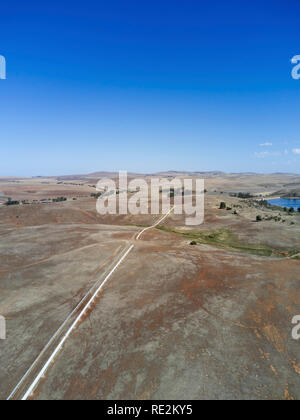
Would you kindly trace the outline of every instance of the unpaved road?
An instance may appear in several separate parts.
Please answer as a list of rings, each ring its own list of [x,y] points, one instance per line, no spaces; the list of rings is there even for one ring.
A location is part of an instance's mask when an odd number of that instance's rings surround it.
[[[51,338],[42,351],[20,380],[7,399],[19,399],[26,400],[30,397],[41,380],[45,375],[47,371],[54,362],[56,357],[63,347],[64,344],[71,334],[77,327],[90,308],[91,308],[104,286],[119,266],[127,257],[134,247],[132,243],[128,248],[122,251],[116,262],[102,281],[95,284],[78,304]],[[159,225],[173,211],[172,207],[169,212],[162,217],[151,226],[143,229],[135,236],[136,241],[140,239],[143,233]]]

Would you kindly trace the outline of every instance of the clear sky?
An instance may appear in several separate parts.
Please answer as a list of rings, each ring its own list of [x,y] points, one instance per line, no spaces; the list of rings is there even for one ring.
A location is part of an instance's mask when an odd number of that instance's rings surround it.
[[[292,57],[300,53],[300,2],[296,0],[254,0],[200,1],[184,0],[36,1],[2,2],[0,13],[0,52],[7,60],[7,80],[0,80],[0,176],[56,175],[116,170],[151,172],[163,170],[209,170],[271,172],[300,172],[300,81],[292,78]]]

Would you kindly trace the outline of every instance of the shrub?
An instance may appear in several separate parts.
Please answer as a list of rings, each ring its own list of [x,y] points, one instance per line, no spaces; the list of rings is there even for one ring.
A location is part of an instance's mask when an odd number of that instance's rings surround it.
[[[190,245],[197,245],[197,242],[196,241],[192,241],[191,243],[190,241]]]
[[[256,217],[256,221],[259,222],[263,221],[262,220],[262,216],[258,215]]]
[[[221,202],[220,205],[219,209],[220,208],[221,209],[226,209],[227,207],[225,202]]]

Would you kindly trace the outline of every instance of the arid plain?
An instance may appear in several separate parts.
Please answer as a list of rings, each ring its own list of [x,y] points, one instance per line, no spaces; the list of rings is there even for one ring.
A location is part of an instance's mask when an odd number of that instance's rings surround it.
[[[158,226],[145,232],[138,242],[135,235],[144,227],[150,226],[160,217],[151,215],[101,216],[96,211],[95,184],[104,173],[63,177],[21,179],[0,177],[0,314],[7,319],[7,340],[0,340],[0,399],[7,398],[56,332],[89,291],[103,279],[128,245],[134,244],[134,249],[112,275],[90,309],[69,337],[30,398],[37,399],[300,399],[300,342],[292,338],[292,318],[300,313],[300,212],[290,213],[260,202],[268,197],[300,191],[300,176],[283,174],[265,175],[209,173],[159,173],[170,180],[173,176],[205,178],[205,220],[203,225],[193,228],[185,226],[184,217],[172,213]],[[12,397],[19,400],[65,331],[62,330]],[[67,329],[77,313],[76,309],[65,325]],[[4,205],[9,198],[20,205]],[[240,193],[249,193],[249,198],[239,198]],[[226,203],[225,209],[220,208],[220,202]]]

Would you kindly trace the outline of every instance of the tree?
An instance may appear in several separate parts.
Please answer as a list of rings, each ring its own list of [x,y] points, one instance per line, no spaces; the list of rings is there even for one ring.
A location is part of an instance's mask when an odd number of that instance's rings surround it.
[[[92,197],[97,199],[103,194],[100,192],[96,193],[92,193],[91,196]]]
[[[20,204],[19,201],[12,201],[11,199],[4,203],[6,206],[15,205],[19,205]]]
[[[221,202],[220,205],[220,209],[226,209],[227,207],[225,202]]]
[[[57,197],[56,199],[52,199],[52,202],[60,202],[67,201],[67,198],[65,197]]]
[[[241,192],[237,194],[238,198],[247,199],[253,198],[253,196],[249,193],[245,193]]]

